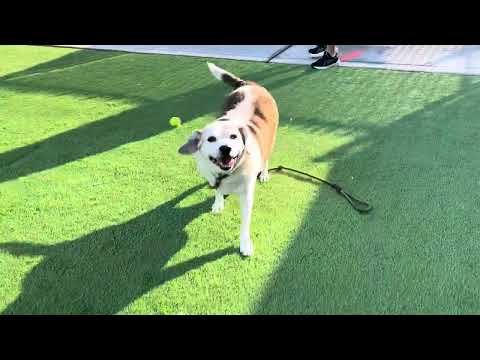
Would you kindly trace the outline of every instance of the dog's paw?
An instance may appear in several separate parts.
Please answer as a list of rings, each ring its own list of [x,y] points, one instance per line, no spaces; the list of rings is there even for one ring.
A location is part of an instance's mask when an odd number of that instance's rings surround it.
[[[248,257],[253,256],[254,252],[253,243],[250,241],[246,242],[245,240],[245,242],[241,242],[240,247],[240,252],[243,256]]]
[[[269,178],[269,174],[267,170],[262,171],[259,175],[259,181],[262,183],[264,183],[268,181],[270,177]]]
[[[217,214],[221,213],[223,211],[224,207],[224,203],[223,199],[220,201],[215,201],[212,207],[212,213]]]

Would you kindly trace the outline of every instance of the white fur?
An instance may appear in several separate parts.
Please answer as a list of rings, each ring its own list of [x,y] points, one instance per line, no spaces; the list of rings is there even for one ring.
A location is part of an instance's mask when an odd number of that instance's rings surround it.
[[[209,62],[207,62],[209,69],[213,76],[219,80],[222,80],[222,75],[226,74],[227,75],[231,76],[233,78],[237,79],[239,78],[229,72]]]
[[[235,108],[229,111],[225,115],[225,117],[243,124],[245,124],[248,119],[250,119],[253,114],[254,110],[254,105],[251,99],[252,97],[250,91],[252,87],[251,85],[246,85],[237,90],[236,90],[231,93],[240,92],[244,95],[243,101],[238,104]],[[231,77],[240,81],[238,77],[227,71],[211,63],[207,62],[210,71],[215,78],[222,81],[222,75],[227,75]]]
[[[239,131],[240,125],[227,121],[225,122],[219,121],[213,123],[202,130],[202,137],[204,140],[199,151],[208,159],[209,156],[216,158],[220,155],[219,149],[221,145],[225,145],[231,148],[231,156],[235,157],[240,154],[244,147],[241,135]],[[211,142],[206,141],[210,137],[215,137],[217,141]],[[231,139],[229,135],[237,135],[236,139]]]
[[[264,183],[268,181],[269,180],[268,165],[268,159],[265,163],[264,168],[261,172],[259,177],[259,181],[262,183]]]
[[[219,191],[216,191],[215,197],[215,201],[212,207],[212,212],[216,214],[217,214],[223,211],[224,207],[224,198],[223,194]]]
[[[201,176],[202,176],[208,181],[211,186],[215,186],[216,178],[218,174],[218,168],[207,159],[205,159],[198,151],[192,155],[194,156],[194,157],[197,163],[197,168]]]
[[[256,178],[249,178],[244,192],[240,194],[241,221],[240,242],[240,252],[245,256],[252,256],[254,252],[253,242],[250,237],[250,229],[251,217],[253,208],[255,184]]]
[[[237,106],[226,113],[224,116],[235,121],[241,126],[246,125],[248,120],[253,116],[255,108],[252,99],[251,86],[247,85],[235,91],[236,92],[241,92],[244,96],[243,101],[237,104]]]

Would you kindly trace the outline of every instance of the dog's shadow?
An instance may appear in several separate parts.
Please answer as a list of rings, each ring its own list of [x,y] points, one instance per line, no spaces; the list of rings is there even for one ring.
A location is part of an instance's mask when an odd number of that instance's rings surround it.
[[[188,239],[184,228],[195,218],[209,210],[211,203],[210,199],[186,208],[178,208],[177,204],[204,186],[204,184],[195,187],[153,210],[123,224],[108,227],[72,241],[66,241],[56,245],[39,245],[31,243],[15,242],[0,244],[0,250],[19,256],[44,256],[23,281],[22,291],[18,298],[5,309],[4,314],[114,314],[150,290],[191,270],[230,254],[238,253],[236,248],[230,247],[165,268],[166,263],[179,251],[184,247]]]

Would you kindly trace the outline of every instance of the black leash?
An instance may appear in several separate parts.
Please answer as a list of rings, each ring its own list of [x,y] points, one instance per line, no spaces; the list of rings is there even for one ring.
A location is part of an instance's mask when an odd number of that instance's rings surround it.
[[[294,45],[287,45],[283,47],[275,52],[267,59],[266,63],[270,63],[273,59],[283,53],[287,50],[293,46]]]
[[[287,170],[315,179],[328,185],[341,195],[346,198],[346,199],[351,205],[354,209],[360,213],[366,213],[370,212],[373,208],[372,206],[365,202],[357,199],[348,193],[344,190],[338,185],[327,181],[312,175],[293,169],[282,166],[280,166],[273,168],[269,169],[269,171],[278,171]]]

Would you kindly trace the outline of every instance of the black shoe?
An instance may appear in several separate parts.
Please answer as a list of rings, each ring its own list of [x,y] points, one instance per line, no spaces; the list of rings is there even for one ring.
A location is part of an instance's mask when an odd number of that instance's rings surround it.
[[[339,63],[338,54],[332,56],[327,52],[325,51],[323,56],[315,62],[311,64],[311,67],[315,69],[325,69],[335,65]]]
[[[322,55],[326,49],[326,45],[317,45],[316,47],[308,50],[312,57],[317,57],[322,56]]]

